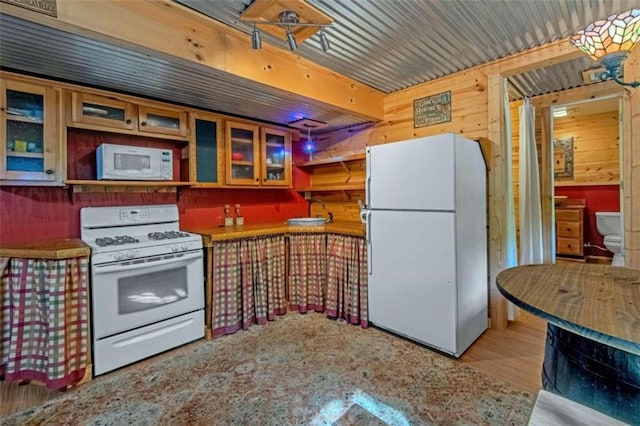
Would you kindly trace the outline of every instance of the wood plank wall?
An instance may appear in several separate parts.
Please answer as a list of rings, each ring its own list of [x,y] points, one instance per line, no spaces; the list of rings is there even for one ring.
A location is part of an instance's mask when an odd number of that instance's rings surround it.
[[[566,186],[578,184],[588,184],[592,185],[618,183],[620,179],[619,125],[618,120],[619,116],[618,111],[612,111],[573,117],[554,118],[554,139],[573,137],[574,153],[574,178],[557,178],[554,183],[558,186]]]
[[[628,96],[624,99],[623,116],[624,140],[630,142],[624,144],[623,164],[624,176],[624,223],[625,233],[624,237],[625,247],[626,267],[640,269],[640,88],[627,89]],[[624,63],[624,81],[640,81],[640,49],[636,48]]]

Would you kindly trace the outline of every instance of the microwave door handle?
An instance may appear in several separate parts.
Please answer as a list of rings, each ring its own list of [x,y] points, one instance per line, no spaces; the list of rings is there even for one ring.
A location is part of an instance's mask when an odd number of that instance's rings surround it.
[[[101,266],[97,265],[94,269],[97,274],[116,272],[128,271],[147,268],[150,266],[157,265],[157,263],[167,260],[164,256],[158,256],[158,260],[146,262],[137,263],[130,265],[117,265]],[[170,264],[174,266],[185,263],[191,260],[202,258],[202,255],[200,252],[194,253],[175,258],[170,260],[170,262],[163,264]]]

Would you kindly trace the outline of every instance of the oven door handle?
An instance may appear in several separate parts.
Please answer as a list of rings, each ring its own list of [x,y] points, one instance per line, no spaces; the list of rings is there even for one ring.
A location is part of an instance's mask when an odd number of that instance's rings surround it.
[[[157,265],[160,262],[166,261],[166,255],[157,256],[157,260],[148,261],[127,265],[123,265],[95,266],[94,269],[95,273],[104,273],[128,271],[133,270],[146,268]],[[177,256],[168,263],[162,263],[162,265],[167,265],[171,264],[173,266],[186,263],[189,261],[197,259],[202,259],[202,255],[201,251],[196,253],[188,254],[180,256]]]

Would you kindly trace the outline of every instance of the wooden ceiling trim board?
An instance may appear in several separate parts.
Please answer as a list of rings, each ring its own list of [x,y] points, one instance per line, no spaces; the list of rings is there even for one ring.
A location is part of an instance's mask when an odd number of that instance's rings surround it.
[[[622,95],[624,92],[624,88],[611,80],[599,83],[566,90],[559,92],[538,96],[531,98],[532,105],[537,108],[542,108],[582,101],[589,99],[594,99],[614,95]]]
[[[58,0],[58,18],[53,18],[15,6],[3,4],[3,13],[83,36],[126,47],[131,44],[191,61],[296,95],[306,97],[375,121],[383,119],[383,101],[384,93],[331,71],[291,53],[272,46],[265,46],[259,50],[251,49],[250,36],[168,0],[156,1],[141,0],[129,2],[80,2],[72,0]]]
[[[506,77],[558,64],[582,57],[585,54],[569,43],[569,37],[561,40],[520,52],[495,61],[488,64],[486,72],[489,74],[500,74]]]
[[[299,15],[300,23],[330,24],[334,21],[328,16],[303,0],[255,0],[240,16],[240,20],[251,21],[263,21],[278,22],[279,14],[284,11],[294,11]],[[290,29],[299,44],[317,32],[320,27],[294,27]],[[286,39],[284,28],[274,25],[264,25],[256,24],[260,26],[260,30],[267,32],[281,39]]]

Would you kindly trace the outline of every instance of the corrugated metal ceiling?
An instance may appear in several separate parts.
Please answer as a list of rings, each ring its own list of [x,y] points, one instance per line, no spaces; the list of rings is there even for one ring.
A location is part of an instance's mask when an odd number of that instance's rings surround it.
[[[298,46],[297,54],[341,74],[387,93],[428,81],[517,52],[566,37],[593,20],[637,6],[637,0],[568,0],[564,1],[486,0],[458,0],[438,1],[416,0],[308,0],[308,2],[333,18],[335,22],[326,30],[331,42],[331,51],[323,52],[315,35]],[[206,109],[281,124],[305,117],[329,123],[325,131],[366,122],[366,118],[312,100],[161,53],[149,51],[133,45],[125,46],[94,40],[0,14],[0,67]],[[587,57],[512,77],[509,85],[512,98],[542,94],[583,85],[581,71],[594,65]],[[251,33],[252,25],[239,21],[240,14],[253,0],[179,0],[182,4],[246,33]],[[287,50],[285,41],[263,33],[263,40]]]
[[[367,122],[365,118],[290,93],[285,94],[268,86],[245,80],[234,75],[217,71],[205,66],[156,52],[151,52],[132,45],[126,49],[26,21],[10,16],[0,14],[0,36],[2,43],[0,50],[0,63],[3,68],[31,73],[71,82],[167,101],[278,124],[285,124],[298,119],[312,116],[317,120],[330,123],[332,129]]]
[[[567,37],[594,20],[638,6],[636,0],[474,0],[395,0],[307,0],[307,2],[334,19],[334,23],[325,30],[331,42],[331,50],[325,53],[321,50],[317,36],[313,37],[298,46],[296,54],[384,92],[389,93],[494,60],[512,54]],[[552,71],[536,72],[514,78],[523,95],[531,96],[583,85],[580,72],[592,64],[587,58],[574,62],[555,66]],[[241,12],[251,4],[253,0],[174,0],[250,35],[253,25],[240,20]],[[286,50],[288,45],[284,41],[263,32],[263,39]]]

